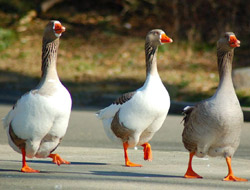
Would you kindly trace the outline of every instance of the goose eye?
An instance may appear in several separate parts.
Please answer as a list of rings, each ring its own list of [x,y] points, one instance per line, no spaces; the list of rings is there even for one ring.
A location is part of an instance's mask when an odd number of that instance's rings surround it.
[[[159,35],[159,33],[157,32],[152,33],[156,36],[157,35]]]

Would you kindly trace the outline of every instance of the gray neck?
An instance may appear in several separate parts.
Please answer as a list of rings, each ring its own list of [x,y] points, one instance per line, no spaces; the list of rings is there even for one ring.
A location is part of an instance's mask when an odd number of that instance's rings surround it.
[[[157,55],[158,47],[156,46],[151,45],[150,42],[146,42],[145,44],[145,48],[146,64],[146,73],[147,77],[149,75],[158,75],[157,64]]]
[[[43,38],[42,55],[42,69],[41,67],[42,73],[42,80],[51,79],[58,79],[57,71],[56,69],[57,53],[59,45],[59,38],[57,38],[57,39],[53,41],[49,41],[49,42],[44,39]]]
[[[224,52],[224,51],[217,50],[218,66],[220,82],[218,90],[219,89],[223,88],[226,89],[231,90],[235,91],[234,90],[232,79],[232,63],[234,52],[233,48],[232,50]]]

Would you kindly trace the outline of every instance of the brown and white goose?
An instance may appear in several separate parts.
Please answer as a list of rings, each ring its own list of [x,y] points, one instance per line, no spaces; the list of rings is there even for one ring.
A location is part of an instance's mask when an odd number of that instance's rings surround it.
[[[164,43],[171,43],[172,41],[162,30],[156,29],[149,32],[146,37],[145,49],[146,59],[146,80],[143,86],[136,91],[124,94],[109,106],[101,110],[97,114],[98,118],[102,120],[105,131],[108,137],[113,140],[123,143],[125,158],[125,165],[132,167],[140,167],[141,165],[130,162],[127,152],[128,147],[133,147],[139,145],[144,146],[144,160],[152,160],[151,146],[148,142],[161,127],[167,115],[169,109],[170,103],[169,95],[158,74],[156,57],[158,46]]]
[[[58,76],[56,68],[57,53],[59,45],[59,38],[65,29],[59,21],[50,21],[45,28],[43,39],[42,54],[42,77],[40,82],[36,88],[23,95],[17,102],[12,109],[2,121],[7,133],[10,146],[16,151],[22,154],[23,158],[23,165],[21,171],[33,173],[34,172],[40,172],[31,168],[27,165],[25,157],[33,158],[32,157],[44,158],[48,157],[52,158],[54,163],[59,164],[69,164],[69,162],[64,160],[57,154],[51,154],[57,147],[60,143],[67,130],[71,109],[72,100],[70,95],[66,88],[61,83]]]
[[[233,86],[231,74],[232,70],[232,63],[234,52],[234,48],[240,46],[240,42],[232,32],[227,32],[217,41],[217,50],[218,66],[220,82],[216,93],[210,98],[199,103],[193,107],[189,106],[183,109],[185,114],[184,121],[184,128],[182,136],[182,140],[186,149],[189,150],[190,154],[189,162],[187,171],[185,175],[186,178],[202,178],[192,170],[192,159],[195,154],[198,157],[204,157],[206,154],[213,157],[218,156],[225,156],[228,167],[228,175],[223,179],[226,181],[248,181],[245,179],[239,178],[234,176],[231,166],[231,158],[234,154],[239,144],[240,140],[241,131],[243,123],[243,114],[237,97]]]

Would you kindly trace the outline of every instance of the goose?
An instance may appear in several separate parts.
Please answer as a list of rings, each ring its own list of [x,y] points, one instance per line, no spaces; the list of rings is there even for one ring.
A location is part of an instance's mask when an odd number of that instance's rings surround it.
[[[141,167],[142,165],[133,163],[129,160],[127,150],[129,147],[142,146],[144,151],[144,160],[152,161],[152,155],[151,146],[148,142],[161,127],[168,113],[170,105],[170,97],[165,87],[162,82],[157,70],[157,54],[158,46],[167,43],[171,43],[173,40],[166,35],[161,29],[154,29],[147,34],[145,44],[146,66],[146,79],[143,86],[135,91],[126,93],[117,99],[109,106],[97,112],[97,117],[102,121],[106,135],[112,140],[123,144],[125,162],[125,166],[130,167]]]
[[[33,173],[37,173],[38,171],[29,167],[26,162],[26,157],[31,158],[35,157],[42,158],[50,157],[55,164],[69,164],[71,163],[63,159],[57,154],[52,154],[52,153],[60,143],[67,130],[71,109],[72,102],[70,94],[66,88],[62,84],[59,79],[56,68],[57,53],[59,45],[59,39],[61,35],[65,30],[65,27],[58,21],[53,20],[48,23],[44,30],[42,50],[42,76],[38,86],[25,94],[19,99],[3,120],[3,125],[7,133],[9,145],[17,152],[22,154],[22,172]]]
[[[190,153],[189,158],[188,168],[184,177],[187,178],[203,178],[192,170],[192,161],[194,154],[198,157],[203,157],[207,155],[212,157],[219,156],[225,157],[228,168],[228,174],[224,179],[224,181],[248,181],[245,179],[236,177],[233,173],[231,165],[231,159],[239,145],[241,131],[243,123],[243,114],[237,97],[234,88],[231,75],[232,71],[232,64],[235,47],[240,47],[240,41],[238,40],[233,32],[227,32],[217,41],[217,54],[219,77],[220,80],[219,85],[214,95],[210,98],[199,103],[194,106],[188,106],[184,108],[184,129],[182,135],[182,140],[185,147]]]

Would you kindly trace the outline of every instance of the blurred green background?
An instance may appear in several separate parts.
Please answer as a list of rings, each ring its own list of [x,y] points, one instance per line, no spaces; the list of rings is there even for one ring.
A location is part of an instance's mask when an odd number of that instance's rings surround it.
[[[241,42],[241,47],[236,49],[233,68],[249,66],[250,58],[250,2],[246,0],[209,0],[205,1],[195,0],[107,0],[100,1],[96,0],[87,1],[75,0],[36,0],[32,1],[26,0],[0,0],[0,102],[12,103],[25,92],[35,87],[39,80],[41,73],[41,41],[44,27],[50,19],[59,20],[67,29],[61,38],[61,42],[58,54],[58,72],[62,81],[72,94],[74,106],[106,106],[122,93],[134,90],[142,85],[145,79],[144,39],[148,31],[155,28],[162,28],[175,43],[160,46],[158,56],[158,66],[160,75],[170,94],[172,100],[197,102],[212,95],[216,90],[218,83],[216,52],[216,41],[226,31],[233,31]],[[242,105],[250,106],[250,89],[236,91]]]

